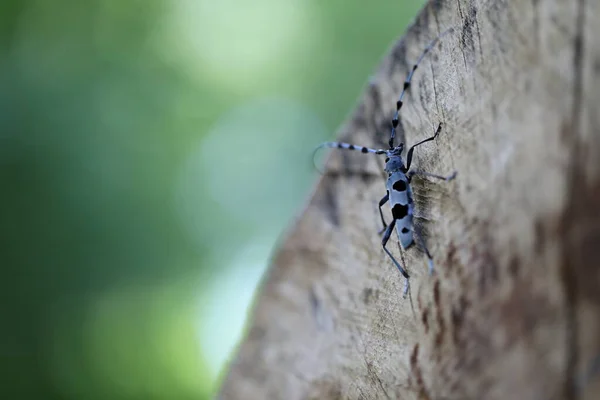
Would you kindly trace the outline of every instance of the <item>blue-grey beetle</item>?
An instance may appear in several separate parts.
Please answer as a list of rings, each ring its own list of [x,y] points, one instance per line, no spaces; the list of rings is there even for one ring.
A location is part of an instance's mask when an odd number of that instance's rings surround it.
[[[405,144],[393,145],[399,120],[399,112],[403,104],[403,98],[410,85],[413,75],[422,60],[438,41],[442,37],[454,29],[450,29],[433,40],[425,49],[411,70],[404,82],[403,89],[396,104],[396,111],[392,121],[391,133],[389,141],[389,149],[376,149],[339,142],[325,142],[316,148],[315,152],[321,148],[334,148],[356,150],[362,153],[369,153],[381,155],[386,155],[385,170],[388,175],[386,183],[387,194],[379,201],[379,211],[383,225],[382,247],[405,278],[404,297],[409,291],[409,276],[405,269],[397,261],[386,247],[388,241],[394,228],[396,228],[399,241],[403,249],[409,248],[414,242],[414,235],[418,238],[428,258],[429,266],[429,272],[433,273],[433,259],[419,231],[414,229],[413,222],[413,216],[414,204],[410,185],[411,179],[414,175],[420,175],[440,179],[447,181],[454,179],[457,171],[447,176],[442,176],[420,171],[410,170],[414,148],[426,142],[432,141],[438,136],[442,128],[441,122],[435,131],[434,135],[415,144],[407,150],[406,165],[401,155]],[[381,207],[389,201],[393,218],[389,225],[385,222]]]

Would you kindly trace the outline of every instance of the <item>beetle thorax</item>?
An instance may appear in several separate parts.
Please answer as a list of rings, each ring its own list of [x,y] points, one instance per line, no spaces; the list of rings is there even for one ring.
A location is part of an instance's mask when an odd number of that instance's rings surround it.
[[[386,160],[385,171],[389,174],[399,171],[405,172],[405,166],[402,157],[399,155],[389,155],[387,159]]]

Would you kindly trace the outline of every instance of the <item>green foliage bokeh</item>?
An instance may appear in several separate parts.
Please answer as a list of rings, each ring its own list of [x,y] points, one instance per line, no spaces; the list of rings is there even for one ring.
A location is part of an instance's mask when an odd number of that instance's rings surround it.
[[[2,0],[0,10],[0,224],[3,307],[0,340],[5,398],[68,399],[207,399],[214,393],[216,382],[197,332],[204,320],[203,305],[211,305],[214,283],[250,239],[263,236],[272,243],[304,201],[315,175],[308,167],[312,146],[331,137],[354,103],[375,66],[421,5],[420,1],[386,2],[296,0],[282,3],[274,0],[213,2],[188,0]],[[222,319],[236,310],[222,309]]]

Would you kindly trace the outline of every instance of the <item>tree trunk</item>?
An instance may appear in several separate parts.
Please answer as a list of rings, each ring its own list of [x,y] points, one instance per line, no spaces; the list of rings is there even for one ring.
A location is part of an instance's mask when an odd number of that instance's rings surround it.
[[[435,274],[428,274],[425,254],[416,246],[401,252],[394,234],[388,246],[412,276],[410,296],[402,298],[403,279],[382,249],[377,204],[385,192],[382,156],[335,150],[309,203],[276,254],[256,304],[250,328],[235,357],[220,394],[220,399],[600,399],[600,2],[577,0],[442,0],[429,2],[405,35],[385,59],[340,135],[343,141],[373,147],[386,147],[396,100],[408,71],[426,45],[443,30],[454,27],[454,32],[443,37],[418,68],[400,114],[401,138],[408,146],[431,135],[440,121],[444,124],[439,138],[416,149],[412,168],[440,174],[459,173],[451,183],[416,177],[412,181],[417,216],[436,264]]]

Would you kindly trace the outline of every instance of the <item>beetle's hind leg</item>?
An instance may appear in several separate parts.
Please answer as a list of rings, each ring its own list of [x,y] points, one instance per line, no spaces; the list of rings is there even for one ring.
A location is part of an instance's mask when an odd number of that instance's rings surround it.
[[[382,240],[382,246],[384,250],[393,262],[405,279],[405,283],[403,293],[403,297],[406,297],[409,289],[409,277],[408,273],[404,269],[396,260],[390,252],[386,247],[386,245],[394,229],[396,222],[394,218],[391,223],[387,227],[384,233]]]

